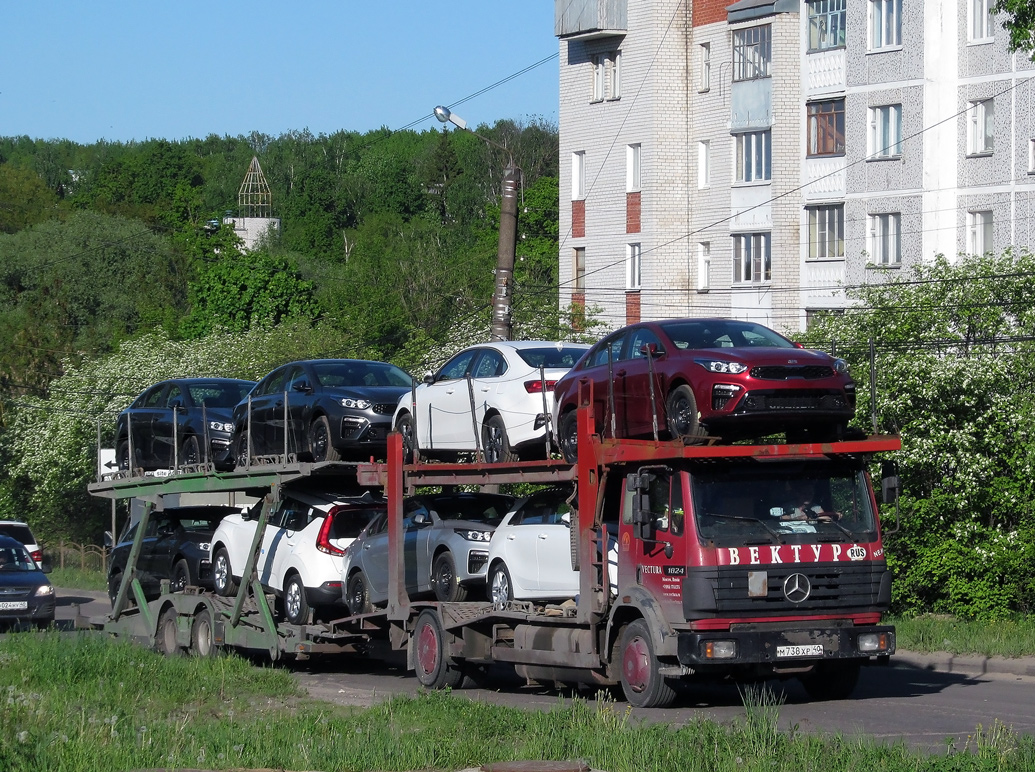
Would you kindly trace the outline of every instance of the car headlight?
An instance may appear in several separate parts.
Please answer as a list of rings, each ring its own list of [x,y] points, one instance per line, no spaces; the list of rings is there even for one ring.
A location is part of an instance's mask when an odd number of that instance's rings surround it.
[[[54,589],[52,585],[46,584],[38,587],[35,593],[36,597],[41,597],[52,596],[54,593]]]
[[[210,543],[200,542],[198,545],[199,550],[204,553],[207,554],[211,552],[211,547]]]
[[[846,374],[849,372],[849,368],[848,364],[845,360],[841,359],[835,359],[833,365],[835,372],[841,374]]]
[[[485,542],[490,542],[492,535],[492,531],[476,530],[459,530],[456,532],[468,541]]]
[[[722,360],[700,359],[696,359],[695,362],[710,372],[728,374],[741,374],[749,369],[748,365],[738,362],[733,362]]]
[[[360,399],[343,398],[339,401],[343,408],[366,410],[370,408],[372,403],[368,400]]]
[[[218,421],[209,421],[209,430],[230,433],[233,431],[233,423],[226,423]]]

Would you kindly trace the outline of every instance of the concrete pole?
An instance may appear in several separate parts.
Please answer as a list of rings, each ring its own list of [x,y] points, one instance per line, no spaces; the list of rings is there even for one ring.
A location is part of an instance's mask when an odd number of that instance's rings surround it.
[[[520,171],[511,161],[505,169],[503,181],[500,217],[497,263],[490,339],[496,341],[505,341],[512,339],[512,308],[513,276],[516,252],[518,205],[517,197],[520,180]]]

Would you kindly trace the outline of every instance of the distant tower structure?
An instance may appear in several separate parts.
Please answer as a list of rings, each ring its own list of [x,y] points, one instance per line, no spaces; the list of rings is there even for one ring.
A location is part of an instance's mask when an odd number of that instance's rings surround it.
[[[280,219],[272,217],[272,196],[257,157],[253,157],[251,163],[239,190],[237,216],[225,216],[223,222],[228,225],[233,225],[236,234],[243,240],[245,249],[252,250],[265,234],[276,235],[280,230]]]

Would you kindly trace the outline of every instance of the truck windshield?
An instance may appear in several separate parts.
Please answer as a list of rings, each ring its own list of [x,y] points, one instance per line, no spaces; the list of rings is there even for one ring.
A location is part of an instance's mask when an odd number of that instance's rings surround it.
[[[859,468],[836,462],[746,464],[726,468],[720,471],[702,467],[691,472],[691,483],[695,520],[700,538],[720,546],[758,544],[874,541],[876,537],[876,520],[866,476]]]

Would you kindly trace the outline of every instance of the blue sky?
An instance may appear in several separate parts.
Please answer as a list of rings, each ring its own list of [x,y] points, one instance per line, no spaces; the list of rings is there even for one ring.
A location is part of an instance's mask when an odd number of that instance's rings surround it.
[[[35,138],[63,138],[82,143],[247,134],[255,130],[273,135],[307,128],[318,135],[343,129],[363,132],[381,127],[422,129],[442,125],[429,116],[437,103],[449,105],[472,126],[505,118],[524,121],[540,117],[556,124],[558,117],[558,42],[553,33],[554,3],[549,0],[448,0],[436,3],[417,0],[303,0],[294,3],[232,0],[131,1],[12,0],[5,6],[0,31],[0,136],[25,135]],[[499,86],[492,86],[545,59],[549,60]],[[484,94],[456,104],[486,88]]]

